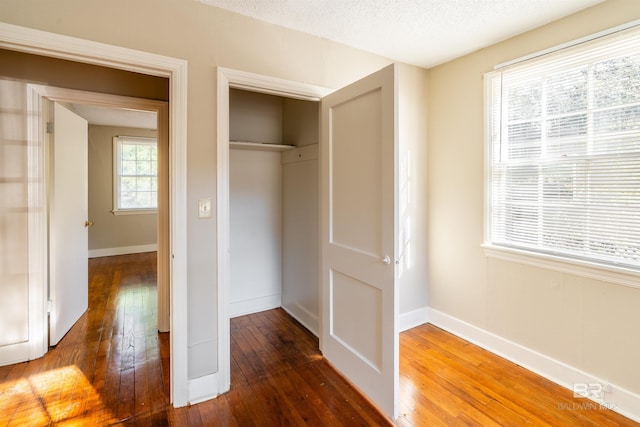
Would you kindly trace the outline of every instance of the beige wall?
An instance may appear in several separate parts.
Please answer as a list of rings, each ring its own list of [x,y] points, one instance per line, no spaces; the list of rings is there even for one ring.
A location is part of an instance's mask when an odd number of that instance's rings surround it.
[[[633,0],[611,0],[543,27],[432,69],[429,74],[429,144],[428,159],[429,181],[428,192],[429,214],[429,303],[433,308],[518,343],[636,393],[640,393],[640,339],[636,329],[640,322],[640,289],[593,280],[578,276],[486,257],[480,245],[483,241],[483,75],[497,64],[640,18],[640,2]]]
[[[89,250],[108,249],[157,244],[157,214],[114,215],[111,211],[113,206],[113,137],[122,136],[157,137],[157,131],[151,130],[105,126],[89,125],[89,149],[88,153],[89,175],[89,218],[94,222],[94,226],[89,229]]]
[[[427,70],[403,65],[399,66],[398,96],[399,124],[398,134],[399,144],[398,156],[399,168],[398,196],[399,210],[399,254],[400,258],[399,271],[399,304],[400,326],[403,330],[408,326],[416,326],[416,321],[425,322],[428,299],[427,284],[425,279],[428,275],[427,255],[428,251],[428,201],[426,195],[428,174],[427,159],[427,132],[429,125],[426,119],[428,104],[428,86],[429,78]],[[405,319],[407,315],[415,318],[407,323]]]
[[[229,135],[231,141],[254,142],[273,144],[295,145],[299,147],[318,143],[319,130],[318,126],[319,118],[319,102],[301,100],[236,89],[231,89],[229,93],[229,112],[230,116]]]
[[[216,306],[215,261],[215,219],[198,219],[197,214],[198,198],[215,198],[216,172],[216,66],[220,66],[333,88],[343,86],[388,64],[390,60],[322,39],[254,20],[190,0],[117,0],[101,2],[89,2],[82,0],[61,0],[49,2],[38,0],[0,0],[0,21],[188,60],[188,88],[187,211],[188,336],[188,377],[195,378],[217,371],[216,312],[211,308]]]
[[[230,247],[229,251],[230,301],[229,315],[233,317],[280,306],[282,286],[282,169],[280,153],[260,150],[231,149],[229,156],[229,175]]]
[[[316,144],[319,142],[319,102],[306,101],[288,98],[283,98],[283,143],[287,145],[295,145],[299,147]]]
[[[277,96],[243,90],[231,89],[229,93],[229,140],[234,141],[273,144],[283,144],[283,99]]]

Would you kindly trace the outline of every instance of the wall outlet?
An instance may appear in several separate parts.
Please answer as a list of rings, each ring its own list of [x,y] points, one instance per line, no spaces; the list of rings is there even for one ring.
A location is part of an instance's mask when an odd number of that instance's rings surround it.
[[[201,218],[210,218],[212,215],[211,198],[207,198],[203,199],[199,199],[198,202],[198,217]]]

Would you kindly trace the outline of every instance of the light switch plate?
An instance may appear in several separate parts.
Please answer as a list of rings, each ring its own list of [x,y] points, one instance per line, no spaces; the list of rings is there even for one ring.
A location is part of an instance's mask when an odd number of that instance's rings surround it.
[[[212,217],[211,198],[206,198],[204,199],[199,199],[198,202],[198,217],[201,218],[208,218]]]

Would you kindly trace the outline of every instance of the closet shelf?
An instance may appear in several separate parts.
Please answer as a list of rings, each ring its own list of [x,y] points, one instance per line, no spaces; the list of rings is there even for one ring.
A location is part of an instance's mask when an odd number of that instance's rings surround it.
[[[291,145],[283,145],[263,143],[259,143],[240,141],[229,141],[230,148],[249,150],[275,151],[285,151],[290,150],[297,147]]]

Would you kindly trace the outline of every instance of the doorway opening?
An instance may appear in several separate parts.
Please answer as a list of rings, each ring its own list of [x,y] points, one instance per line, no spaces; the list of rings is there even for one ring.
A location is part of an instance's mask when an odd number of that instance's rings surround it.
[[[230,115],[229,186],[230,208],[230,317],[281,307],[317,336],[319,307],[318,294],[318,201],[319,197],[318,134],[319,103],[236,89],[230,89]]]
[[[28,85],[31,94],[32,110],[36,113],[30,120],[30,127],[37,140],[46,137],[42,130],[47,127],[48,112],[43,110],[46,106],[46,102],[80,106],[93,106],[104,118],[108,110],[112,115],[122,110],[151,113],[156,118],[157,158],[158,171],[157,184],[157,249],[158,303],[157,307],[158,317],[158,331],[163,332],[169,331],[169,230],[170,219],[169,210],[169,167],[168,110],[166,102],[50,87]],[[58,222],[44,217],[46,213],[42,211],[40,221],[49,223],[49,227],[43,227],[40,233],[34,233],[31,240],[48,241],[50,237],[41,234],[45,232],[50,236],[59,228]],[[31,153],[46,162],[46,144],[41,140],[38,153]],[[47,184],[33,194],[38,195],[45,204],[47,203]],[[49,295],[55,294],[56,288],[55,278],[52,274]],[[123,125],[126,120],[123,115],[119,119]],[[56,248],[42,248],[46,252],[52,251]],[[54,217],[65,216],[64,207],[60,215]],[[65,188],[59,188],[59,192],[64,194]],[[53,212],[49,212],[50,218],[54,218]],[[57,269],[54,262],[51,269]],[[89,180],[86,174],[82,179]],[[86,225],[91,222],[88,217]],[[84,142],[87,146],[89,141]]]
[[[138,51],[12,25],[0,23],[0,48],[11,51],[34,54],[52,58],[62,58],[78,63],[90,64],[141,74],[169,79],[169,97],[171,101],[167,108],[167,119],[169,160],[170,206],[171,214],[169,228],[170,259],[169,282],[181,286],[170,286],[171,328],[171,400],[176,408],[188,403],[188,395],[187,294],[187,234],[186,171],[187,87],[187,61],[146,52]],[[41,290],[44,271],[33,275],[33,282],[29,284],[30,291],[35,297],[30,299],[30,312],[38,312],[47,304],[42,297],[31,292],[34,285]],[[37,345],[29,345],[28,354],[32,355],[41,351],[42,342]],[[30,328],[44,324],[43,319],[30,319]],[[40,247],[35,246],[33,256],[44,256]],[[44,227],[36,217],[32,222],[36,228]]]
[[[234,180],[239,181],[233,169],[233,146],[239,144],[245,149],[255,150],[254,141],[234,143],[228,124],[235,122],[231,117],[230,92],[237,89],[317,102],[321,100],[319,159],[319,224],[317,253],[319,266],[318,313],[319,344],[324,357],[383,409],[391,419],[397,414],[398,357],[398,332],[397,328],[399,283],[398,224],[398,131],[397,65],[391,65],[323,97],[323,90],[292,82],[222,69],[218,70],[218,248],[218,259],[220,371],[224,375],[229,357],[229,319],[234,313],[233,291],[229,285],[234,284],[234,236],[229,217],[238,215],[233,209]],[[258,144],[259,151],[269,144]],[[259,170],[256,162],[251,172]],[[257,182],[248,188],[258,188]],[[246,206],[239,211],[252,209]]]
[[[283,114],[288,108],[309,111],[303,116],[313,116],[323,95],[330,93],[329,89],[275,79],[257,81],[255,76],[248,73],[218,68],[218,89],[217,202],[218,270],[218,360],[222,392],[230,388],[230,318],[241,314],[282,306],[282,277],[287,267],[279,267],[282,250],[285,245],[286,236],[278,224],[284,212],[282,201],[286,184],[293,180],[283,178],[288,172],[287,161],[305,163],[308,174],[317,179],[317,113],[315,125],[295,131],[283,125]],[[267,231],[262,239],[266,246],[275,244],[276,258],[263,260],[263,267],[271,277],[257,299],[250,296],[256,290],[247,285],[238,292],[231,290],[232,279],[247,284],[251,278],[238,276],[232,278],[234,270],[241,275],[243,270],[242,245],[247,223]],[[263,176],[258,178],[264,191],[261,196],[242,197],[242,191],[251,191],[253,174],[246,173],[246,168],[260,171]],[[252,214],[258,205],[262,206],[264,215],[253,218],[244,218],[244,222],[231,223],[232,209]],[[307,135],[298,148],[283,138],[289,132]],[[298,318],[305,327],[317,334],[317,319],[312,316]],[[253,123],[262,121],[262,126],[247,125],[246,115],[254,117]],[[254,113],[267,111],[267,121]],[[233,194],[240,196],[234,201]],[[269,192],[273,197],[265,197]],[[305,218],[302,213],[297,218]],[[316,297],[318,292],[316,279]],[[299,310],[303,313],[311,310]]]
[[[49,306],[49,345],[56,345],[88,307],[86,288],[87,258],[149,252],[158,253],[152,270],[159,273],[153,300],[158,302],[150,313],[156,318],[155,326],[159,332],[168,332],[168,322],[166,318],[168,296],[166,247],[167,221],[157,221],[167,217],[167,191],[166,130],[159,129],[158,110],[132,110],[134,103],[141,104],[139,99],[122,100],[122,107],[103,107],[81,102],[85,93],[66,92],[73,102],[55,102],[48,109],[53,116],[46,121],[54,126],[47,125],[49,169],[49,259],[50,271],[48,296]],[[158,208],[151,211],[136,210],[116,211],[114,189],[126,183],[128,194],[138,195],[134,190],[144,190],[150,206],[158,206],[157,199],[163,201]],[[145,145],[129,147],[125,172],[133,177],[122,183],[116,160],[116,143],[124,136],[152,137],[152,145],[145,139]],[[159,112],[166,109],[162,103],[158,103]],[[145,305],[140,308],[149,311],[149,307]]]

